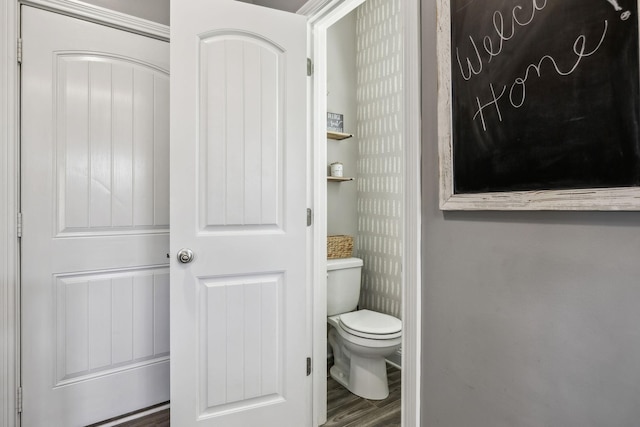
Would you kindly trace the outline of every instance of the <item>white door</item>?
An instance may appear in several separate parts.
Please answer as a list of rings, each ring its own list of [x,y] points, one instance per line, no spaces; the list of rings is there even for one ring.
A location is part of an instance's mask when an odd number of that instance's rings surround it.
[[[23,62],[22,67],[22,197],[23,228],[22,251],[22,380],[24,404],[22,418],[23,426],[75,426],[86,425],[169,400],[169,307],[168,232],[169,212],[168,43],[28,7],[22,7]]]
[[[311,376],[307,376],[307,359],[311,354],[311,343],[308,283],[306,273],[306,158],[306,18],[297,15],[228,0],[184,0],[171,3],[171,352],[171,422],[175,426],[265,427],[302,427],[311,425]],[[183,247],[194,251],[193,262],[182,264],[175,257]]]

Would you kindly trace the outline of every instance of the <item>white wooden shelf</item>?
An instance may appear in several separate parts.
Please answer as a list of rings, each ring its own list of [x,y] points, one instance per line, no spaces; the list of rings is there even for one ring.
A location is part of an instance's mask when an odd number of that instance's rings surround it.
[[[336,177],[328,176],[327,178],[328,182],[341,182],[352,181],[355,179],[352,177]]]
[[[327,131],[327,138],[329,139],[338,140],[342,140],[347,139],[353,137],[353,135],[348,133],[331,131]]]

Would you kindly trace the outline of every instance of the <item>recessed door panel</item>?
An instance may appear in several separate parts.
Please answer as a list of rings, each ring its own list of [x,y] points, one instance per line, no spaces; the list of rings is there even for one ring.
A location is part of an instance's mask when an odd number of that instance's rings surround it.
[[[84,52],[64,52],[54,54],[55,85],[53,89],[55,108],[57,203],[59,236],[80,232],[89,233],[97,231],[104,233],[141,232],[147,230],[167,230],[169,213],[168,110],[169,77],[166,71],[123,57]]]
[[[281,273],[261,275],[248,275],[241,277],[200,279],[199,297],[200,305],[198,313],[200,332],[200,344],[203,351],[200,379],[200,411],[202,416],[228,411],[252,401],[256,406],[283,401],[284,369],[284,322],[282,306],[284,278]]]
[[[220,32],[208,33],[200,38],[198,61],[200,65],[198,84],[199,106],[200,193],[201,229],[212,231],[253,228],[272,229],[282,227],[283,185],[284,94],[281,90],[284,86],[285,60],[287,56],[279,46],[254,34],[241,31],[235,31],[230,33]]]
[[[100,272],[55,276],[55,281],[56,349],[56,386],[68,385],[77,382],[130,369],[131,365],[142,366],[167,360],[169,353],[168,337],[169,311],[169,268],[157,268],[120,271]]]

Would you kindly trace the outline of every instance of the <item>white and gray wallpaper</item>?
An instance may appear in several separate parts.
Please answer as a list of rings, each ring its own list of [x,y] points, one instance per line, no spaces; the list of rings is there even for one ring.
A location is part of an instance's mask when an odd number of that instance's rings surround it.
[[[402,285],[403,149],[402,77],[403,49],[401,10],[401,0],[369,0],[358,8],[356,24],[357,114],[357,128],[359,159],[357,165],[357,208],[358,218],[356,248],[356,256],[364,260],[363,277],[360,306],[401,318]]]

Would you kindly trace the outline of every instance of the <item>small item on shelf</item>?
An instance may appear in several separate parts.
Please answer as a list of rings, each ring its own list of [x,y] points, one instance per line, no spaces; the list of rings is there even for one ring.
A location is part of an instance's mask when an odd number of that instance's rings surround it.
[[[343,177],[343,164],[339,162],[335,162],[330,164],[330,173],[332,177]]]
[[[353,237],[348,235],[334,235],[330,236],[327,236],[327,259],[349,258],[352,256],[353,246]]]
[[[344,132],[343,114],[327,112],[327,130],[331,131],[340,132]]]

